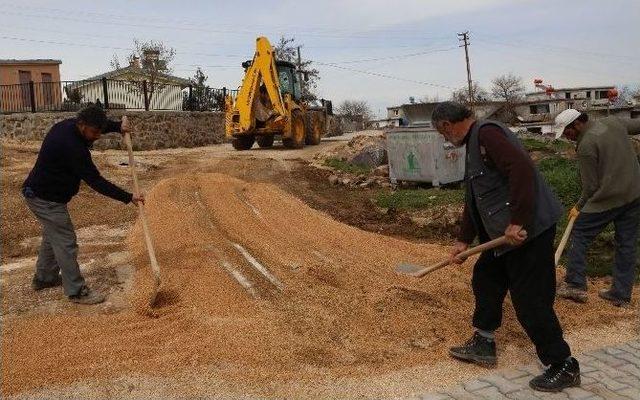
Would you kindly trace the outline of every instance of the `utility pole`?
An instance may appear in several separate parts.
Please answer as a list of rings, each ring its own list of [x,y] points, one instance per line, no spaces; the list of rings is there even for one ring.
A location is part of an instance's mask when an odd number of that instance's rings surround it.
[[[474,103],[473,84],[471,76],[470,63],[468,51],[469,41],[469,31],[462,32],[457,34],[459,39],[463,44],[458,47],[465,47],[465,53],[467,73],[468,86],[469,96],[469,104],[472,110],[473,109]]]

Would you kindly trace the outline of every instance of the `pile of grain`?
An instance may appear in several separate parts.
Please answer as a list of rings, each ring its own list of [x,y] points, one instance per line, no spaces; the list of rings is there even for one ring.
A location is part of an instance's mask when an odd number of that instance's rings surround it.
[[[311,385],[319,373],[340,378],[365,376],[415,366],[427,365],[447,357],[446,348],[467,338],[473,302],[469,287],[470,265],[445,269],[420,281],[396,275],[392,268],[401,261],[427,265],[440,260],[447,250],[441,246],[412,243],[363,231],[337,222],[269,184],[251,184],[217,173],[168,179],[158,184],[148,196],[147,210],[164,282],[156,309],[157,318],[148,318],[132,310],[114,314],[90,315],[51,315],[5,320],[2,329],[2,394],[13,394],[30,389],[133,374],[171,376],[206,367],[216,379],[238,387],[238,392],[272,397],[279,382],[299,381],[301,386]],[[633,318],[636,314],[606,307],[594,300],[577,311],[571,304],[560,307],[561,319],[567,329],[610,324],[612,320]],[[130,234],[129,245],[138,269],[132,304],[142,304],[148,297],[149,266],[139,223]],[[508,345],[530,346],[520,328],[510,320],[500,331]],[[281,285],[275,284],[255,269],[239,248],[263,265]],[[243,287],[230,271],[241,274],[252,290]]]

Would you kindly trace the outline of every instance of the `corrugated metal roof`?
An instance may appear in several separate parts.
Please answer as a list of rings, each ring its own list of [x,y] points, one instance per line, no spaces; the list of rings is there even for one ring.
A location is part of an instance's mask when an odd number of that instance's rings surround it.
[[[45,65],[55,64],[57,65],[62,63],[62,60],[50,59],[21,59],[23,60],[15,59],[0,59],[0,65],[12,65],[35,64],[47,64]]]

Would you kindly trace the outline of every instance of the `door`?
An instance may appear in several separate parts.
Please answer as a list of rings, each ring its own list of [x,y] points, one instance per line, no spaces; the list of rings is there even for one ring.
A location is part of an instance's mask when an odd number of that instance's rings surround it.
[[[45,107],[48,108],[53,104],[53,92],[52,73],[41,73],[42,81],[42,92],[43,102]]]
[[[20,70],[19,72],[20,92],[20,96],[21,102],[20,106],[25,109],[31,109],[31,101],[29,84],[32,80],[31,71],[24,71]]]

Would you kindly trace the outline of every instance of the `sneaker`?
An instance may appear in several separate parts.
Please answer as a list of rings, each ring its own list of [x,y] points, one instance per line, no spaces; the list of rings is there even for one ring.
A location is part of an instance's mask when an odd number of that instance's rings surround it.
[[[630,303],[630,299],[623,299],[613,294],[612,288],[608,290],[600,290],[598,294],[601,298],[606,300],[612,303],[614,306],[619,307],[628,307]]]
[[[449,354],[453,357],[457,359],[474,363],[485,366],[494,366],[497,362],[495,341],[486,338],[475,332],[472,338],[462,346],[458,347],[454,347],[449,350]]]
[[[104,295],[91,289],[85,285],[81,289],[77,295],[69,296],[69,300],[76,303],[83,304],[96,304],[104,302],[106,298]]]
[[[54,287],[62,285],[62,279],[59,273],[54,280],[48,282],[39,280],[34,274],[34,276],[32,280],[31,286],[34,291],[38,291],[43,289],[48,288]]]
[[[560,286],[557,291],[557,296],[561,298],[572,300],[579,303],[585,303],[587,300],[587,291],[583,289],[565,282],[563,282]]]
[[[572,358],[559,363],[553,364],[542,374],[536,377],[529,382],[529,386],[536,391],[549,392],[559,392],[566,388],[579,386],[581,382],[580,377],[580,370],[578,362],[575,358],[571,357]]]

